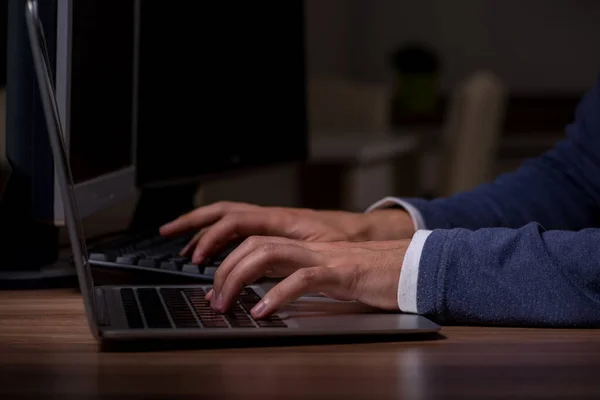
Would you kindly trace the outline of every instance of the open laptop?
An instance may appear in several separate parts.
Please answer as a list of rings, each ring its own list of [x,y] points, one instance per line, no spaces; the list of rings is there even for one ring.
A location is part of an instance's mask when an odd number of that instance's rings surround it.
[[[421,316],[397,313],[385,313],[356,302],[342,302],[315,296],[305,296],[288,305],[280,312],[266,319],[256,320],[251,317],[249,311],[265,293],[265,288],[259,285],[251,285],[243,289],[235,305],[229,312],[222,314],[212,310],[204,295],[210,288],[206,285],[125,286],[95,286],[89,264],[84,235],[73,190],[73,181],[63,141],[63,131],[51,78],[51,70],[43,28],[37,14],[37,0],[28,0],[26,4],[26,16],[36,73],[58,180],[65,205],[65,216],[87,320],[93,336],[101,342],[151,339],[167,340],[172,339],[244,338],[259,337],[347,335],[398,335],[436,332],[441,329],[438,325]]]

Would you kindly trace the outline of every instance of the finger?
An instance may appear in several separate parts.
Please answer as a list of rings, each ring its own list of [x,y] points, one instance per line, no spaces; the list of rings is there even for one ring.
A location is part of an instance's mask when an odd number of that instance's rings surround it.
[[[215,279],[219,287],[223,286],[219,282],[223,282],[227,277],[233,268],[245,257],[257,248],[260,244],[270,242],[283,244],[287,243],[292,244],[296,242],[295,240],[279,237],[272,237],[250,236],[228,255],[219,267],[215,275]],[[289,275],[280,269],[275,268],[265,270],[265,276],[275,278]],[[212,287],[209,292],[206,294],[205,299],[209,301],[214,297],[214,290]]]
[[[222,262],[215,275],[214,281],[219,288],[221,287],[221,283],[225,280],[231,271],[241,260],[261,246],[268,243],[281,244],[296,244],[297,240],[280,237],[258,236],[249,236],[228,255]]]
[[[182,257],[188,254],[196,244],[201,236],[206,232],[208,228],[202,228],[199,232],[194,235],[194,236],[179,253]]]
[[[272,269],[275,265],[285,263],[285,267],[293,271],[303,268],[308,268],[317,264],[320,258],[317,253],[309,250],[298,245],[292,244],[267,243],[258,247],[235,265],[224,281],[220,276],[218,282],[215,275],[214,294],[214,300],[210,303],[215,309],[223,312],[229,308],[231,303],[238,295],[242,288],[254,282],[263,275],[265,270]]]
[[[251,236],[247,238],[223,260],[216,272],[213,281],[213,288],[220,290],[224,281],[225,281],[233,269],[245,258],[250,254],[259,248],[269,244],[296,244],[298,241],[291,239],[279,237],[259,236]],[[265,271],[268,272],[269,268]]]
[[[230,213],[209,228],[198,241],[192,257],[192,262],[197,263],[222,248],[231,241],[232,237],[236,235],[240,236],[265,235],[281,235],[285,227],[285,222],[280,213],[262,212],[250,212]]]
[[[214,295],[214,290],[211,288],[205,296],[205,299],[209,301],[211,300]]]
[[[179,234],[193,229],[197,229],[205,227],[214,223],[228,213],[258,207],[245,203],[217,202],[204,207],[200,207],[179,217],[172,221],[160,227],[160,234],[167,236]]]
[[[266,293],[264,297],[254,307],[251,311],[251,315],[257,319],[267,317],[280,309],[285,305],[297,299],[304,294],[318,292],[325,292],[336,288],[339,284],[339,277],[333,269],[325,267],[315,266],[313,267],[300,269],[295,272],[283,280]]]

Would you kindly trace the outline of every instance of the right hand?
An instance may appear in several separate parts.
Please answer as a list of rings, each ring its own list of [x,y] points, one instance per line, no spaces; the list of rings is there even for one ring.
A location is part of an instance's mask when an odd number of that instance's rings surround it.
[[[252,204],[232,202],[219,202],[200,207],[162,226],[159,232],[164,236],[174,236],[193,230],[200,230],[182,251],[181,255],[188,255],[193,252],[192,262],[200,263],[207,257],[213,254],[233,240],[254,235],[267,236],[277,236],[300,240],[329,242],[336,241],[363,241],[396,240],[410,238],[414,233],[414,227],[411,219],[406,211],[399,209],[386,209],[376,210],[369,213],[357,213],[341,211],[318,211],[309,209],[276,207],[264,207]]]

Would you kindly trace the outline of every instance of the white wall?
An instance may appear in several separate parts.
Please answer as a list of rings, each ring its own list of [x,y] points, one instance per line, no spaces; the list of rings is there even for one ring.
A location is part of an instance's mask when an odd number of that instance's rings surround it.
[[[387,82],[393,77],[386,58],[396,45],[413,40],[422,40],[437,48],[445,64],[441,87],[447,89],[475,68],[490,68],[502,77],[513,91],[531,92],[584,90],[594,83],[600,69],[600,1],[595,0],[336,0],[307,0],[309,71],[318,74],[325,72],[346,75],[365,80]]]

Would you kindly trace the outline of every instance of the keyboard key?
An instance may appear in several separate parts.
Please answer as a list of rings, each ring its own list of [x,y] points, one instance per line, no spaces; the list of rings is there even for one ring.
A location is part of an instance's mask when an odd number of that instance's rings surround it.
[[[205,298],[203,297],[207,294],[206,293],[202,288],[193,287],[195,288],[188,288],[184,289],[185,294],[188,296],[198,297]]]
[[[148,328],[172,328],[171,324],[166,313],[157,291],[153,288],[142,288],[137,290],[138,298],[140,302],[142,310],[148,326]]]
[[[140,266],[152,268],[157,268],[159,264],[157,260],[150,258],[145,258],[140,260],[139,259],[138,265]]]
[[[199,266],[194,264],[184,264],[182,268],[182,272],[196,274],[201,274],[202,272],[202,267]]]
[[[240,304],[236,304],[231,310],[224,314],[226,318],[232,327],[251,328],[255,328],[256,326],[253,321],[239,305]]]
[[[186,289],[184,291],[195,310],[196,314],[204,327],[207,328],[228,328],[229,326],[223,315],[212,309],[209,302],[204,297],[205,293],[202,289],[194,288]]]
[[[108,252],[104,253],[91,253],[89,257],[91,259],[89,260],[100,261],[112,261],[116,258],[116,253],[111,252]]]
[[[179,271],[181,266],[182,265],[175,262],[169,261],[163,261],[160,265],[160,269],[172,271]]]
[[[135,297],[135,295],[132,289],[122,289],[120,292],[123,305],[125,313],[129,328],[134,329],[143,329],[144,325]]]
[[[252,308],[260,301],[260,297],[250,288],[245,288],[241,290],[239,301],[242,307],[249,313]]]
[[[234,242],[229,244],[221,251],[200,265],[193,265],[189,257],[180,256],[180,251],[194,236],[196,232],[172,238],[163,237],[153,232],[149,232],[120,235],[90,246],[90,264],[105,266],[108,262],[114,267],[124,267],[136,265],[142,267],[150,268],[156,271],[164,271],[173,274],[181,273],[195,275],[202,275],[209,279],[214,276],[215,272],[222,262],[240,243]]]
[[[198,328],[199,326],[197,321],[189,307],[180,289],[164,288],[160,290],[160,291],[169,313],[174,323],[177,328]]]
[[[260,301],[260,297],[251,287],[246,287],[241,290],[239,300],[239,304],[250,314],[251,309]],[[283,322],[279,316],[275,315],[270,316],[256,321],[259,327],[278,327],[287,328],[287,325]]]
[[[185,264],[189,262],[191,260],[187,257],[179,256],[175,256],[171,258],[167,261],[178,263],[181,264]]]
[[[133,265],[137,264],[139,257],[136,255],[125,255],[117,257],[116,262],[122,264]]]

